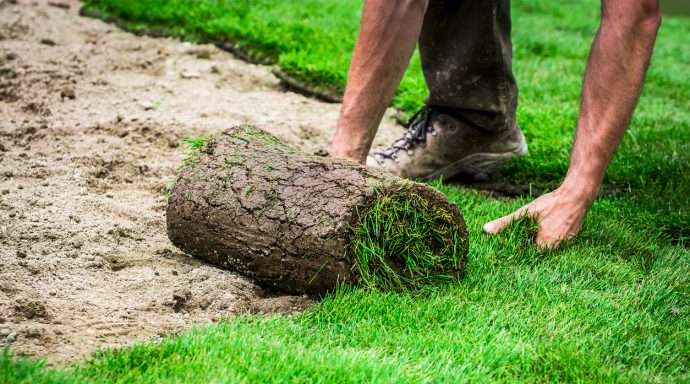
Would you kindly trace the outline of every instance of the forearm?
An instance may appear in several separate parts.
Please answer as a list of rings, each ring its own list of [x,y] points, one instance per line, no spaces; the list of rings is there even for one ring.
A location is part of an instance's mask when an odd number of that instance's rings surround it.
[[[580,195],[585,203],[590,204],[595,198],[607,168],[620,142],[629,123],[642,87],[645,74],[649,64],[656,35],[661,20],[657,1],[647,1],[645,6],[641,6],[639,1],[617,0],[602,1],[602,23],[593,44],[583,83],[580,111],[570,165],[569,169],[562,188]]]
[[[364,7],[361,28],[354,52],[348,75],[348,81],[345,93],[340,117],[331,149],[331,155],[363,162],[370,148],[378,126],[408,65],[418,39],[426,7],[427,0],[388,1],[382,0],[366,0]]]

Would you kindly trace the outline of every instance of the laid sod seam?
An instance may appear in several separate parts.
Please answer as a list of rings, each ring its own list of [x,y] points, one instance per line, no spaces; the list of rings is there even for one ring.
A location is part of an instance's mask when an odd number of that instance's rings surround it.
[[[222,35],[212,36],[205,32],[189,33],[184,30],[168,25],[157,26],[153,27],[138,23],[133,23],[126,19],[117,16],[107,11],[105,7],[99,7],[86,2],[80,10],[80,14],[84,16],[100,18],[112,23],[123,29],[139,35],[145,35],[153,37],[177,37],[197,43],[213,44],[219,48],[230,52],[241,59],[254,64],[272,65],[277,63],[277,53],[256,50],[242,44],[240,39],[233,41]],[[342,85],[333,85],[329,83],[318,82],[299,72],[289,71],[276,67],[272,71],[283,83],[286,88],[328,102],[342,102],[342,94],[344,89]]]

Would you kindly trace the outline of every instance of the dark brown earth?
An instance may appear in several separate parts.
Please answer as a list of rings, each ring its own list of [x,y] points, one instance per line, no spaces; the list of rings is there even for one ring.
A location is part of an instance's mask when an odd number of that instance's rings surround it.
[[[411,194],[424,199],[426,206],[443,209],[452,219],[453,225],[466,237],[464,221],[456,205],[448,202],[447,196],[426,185],[403,180],[381,171],[348,161],[310,155],[282,144],[276,137],[249,125],[242,125],[230,129],[207,143],[191,158],[181,172],[169,198],[167,212],[167,228],[171,241],[182,250],[215,264],[241,273],[265,285],[287,292],[322,294],[334,290],[339,283],[356,283],[358,279],[353,260],[346,250],[354,235],[353,229],[369,207],[382,196],[395,195],[407,200]],[[392,260],[398,255],[387,255]]]
[[[184,255],[170,243],[166,235],[164,194],[186,149],[181,143],[182,138],[214,135],[229,127],[249,121],[269,130],[287,144],[311,152],[327,150],[340,107],[285,91],[269,67],[248,64],[212,46],[135,36],[97,20],[79,17],[77,1],[0,1],[0,227],[0,345],[10,341],[18,354],[47,357],[50,364],[81,358],[100,348],[159,338],[163,334],[246,312],[287,313],[303,310],[315,301],[301,296],[286,296],[263,290],[248,279]],[[377,138],[377,146],[391,142],[401,131],[387,118]]]

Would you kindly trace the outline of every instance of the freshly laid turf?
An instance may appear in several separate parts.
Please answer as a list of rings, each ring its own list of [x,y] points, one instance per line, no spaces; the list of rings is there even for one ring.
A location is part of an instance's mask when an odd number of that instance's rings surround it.
[[[476,192],[440,187],[471,214],[470,229],[470,259],[465,277],[460,283],[405,294],[366,290],[342,291],[324,300],[318,307],[301,315],[266,318],[249,316],[185,333],[158,344],[142,344],[133,348],[102,353],[77,366],[47,371],[21,361],[0,363],[0,374],[28,382],[157,382],[163,380],[182,382],[411,382],[547,382],[552,381],[685,382],[690,381],[690,276],[690,257],[684,248],[658,244],[658,233],[636,229],[626,218],[636,205],[621,199],[598,200],[578,241],[561,252],[541,255],[529,241],[529,223],[512,228],[498,238],[480,234],[481,223],[528,200],[522,199],[505,203],[483,197]]]
[[[105,352],[77,365],[48,371],[36,363],[3,355],[0,359],[0,382],[16,381],[37,382],[156,382],[162,380],[181,382],[363,382],[548,382],[552,381],[607,382],[690,382],[690,373],[690,153],[690,19],[665,18],[645,89],[629,131],[606,176],[603,195],[594,205],[578,238],[559,252],[540,254],[530,240],[531,226],[526,221],[495,237],[481,234],[482,223],[508,213],[530,200],[530,195],[510,200],[495,200],[468,189],[435,185],[461,206],[470,234],[470,257],[465,278],[459,282],[425,289],[416,293],[384,293],[374,290],[340,291],[302,315],[267,318],[250,316],[182,334],[159,344],[144,344],[118,352]],[[87,0],[88,8],[128,20],[128,25],[150,28],[164,27],[186,37],[224,37],[278,63],[285,71],[308,80],[342,87],[349,56],[356,33],[361,1],[335,2],[325,0],[279,1]],[[502,172],[503,179],[545,186],[556,184],[565,174],[577,111],[577,101],[588,48],[597,27],[598,6],[596,1],[551,2],[514,0],[515,71],[521,90],[518,118],[530,144],[530,156],[510,164]],[[394,103],[409,112],[422,101],[425,91],[416,58]]]

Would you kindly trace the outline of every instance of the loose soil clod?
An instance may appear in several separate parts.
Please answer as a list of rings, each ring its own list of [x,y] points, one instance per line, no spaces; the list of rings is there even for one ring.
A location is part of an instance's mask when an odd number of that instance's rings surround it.
[[[283,145],[275,136],[249,125],[241,125],[230,129],[207,143],[186,160],[168,200],[167,217],[168,235],[173,243],[186,252],[217,265],[237,271],[267,285],[289,292],[320,294],[333,290],[339,283],[357,283],[386,288],[416,286],[457,277],[465,266],[467,253],[467,236],[463,219],[456,205],[448,202],[445,196],[427,185],[406,181],[352,162],[309,155]],[[189,141],[199,147],[203,141]]]

